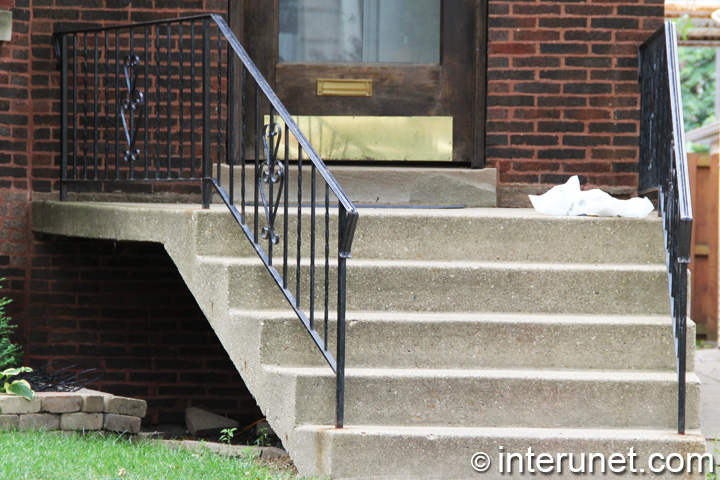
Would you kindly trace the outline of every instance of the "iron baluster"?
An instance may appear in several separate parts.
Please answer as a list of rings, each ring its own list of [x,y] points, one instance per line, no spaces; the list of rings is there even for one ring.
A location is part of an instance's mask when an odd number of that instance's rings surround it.
[[[220,185],[221,183],[221,177],[222,163],[221,159],[222,155],[222,150],[221,146],[222,142],[221,122],[222,114],[222,95],[221,91],[222,79],[221,71],[222,49],[222,38],[221,33],[218,29],[217,38],[218,55],[217,60],[217,126],[216,137],[217,159],[217,180]]]
[[[300,308],[301,304],[301,268],[302,234],[302,172],[303,154],[302,147],[298,145],[298,202],[297,225],[297,248],[296,271],[296,294],[295,298],[297,307]]]
[[[87,59],[87,33],[83,37],[83,65],[82,69],[84,73],[83,92],[83,179],[87,181],[87,173],[88,137],[87,126],[88,118],[88,94],[87,90],[88,86]]]
[[[203,208],[209,209],[211,192],[211,160],[210,155],[211,151],[210,144],[211,139],[210,132],[210,61],[209,57],[210,51],[210,42],[209,21],[203,18],[203,29],[202,72],[203,79],[202,84],[202,97],[203,119],[202,135],[203,155],[202,161],[203,177],[202,190]]]
[[[160,179],[161,154],[161,150],[160,137],[161,139],[160,125],[161,121],[160,116],[161,91],[160,86],[160,26],[158,25],[155,29],[155,66],[156,74],[155,78],[156,90],[155,106],[156,118],[155,126],[156,160],[155,171],[156,179]]]
[[[283,197],[284,201],[283,220],[284,220],[283,231],[283,288],[287,289],[288,283],[288,249],[289,243],[288,239],[289,221],[289,182],[287,178],[283,183],[284,187]],[[289,176],[289,129],[285,124],[284,135],[284,170]]]
[[[149,113],[147,110],[147,98],[144,105],[144,143],[143,147],[144,155],[144,179],[149,179],[149,163],[148,154],[149,136],[148,121]],[[144,75],[143,90],[147,96],[149,94],[148,86],[149,66],[148,46],[149,36],[149,27],[145,26],[144,31]]]
[[[73,34],[73,173],[72,178],[76,180],[78,179],[77,170],[77,165],[78,125],[78,113],[77,109],[78,97],[78,68],[77,51],[78,49],[77,34]]]
[[[265,160],[260,166],[260,171],[255,177],[259,179],[255,189],[259,192],[265,216],[266,225],[261,230],[261,238],[268,241],[268,256],[269,264],[272,265],[273,256],[273,246],[278,244],[280,237],[275,231],[274,226],[282,192],[285,175],[284,166],[277,161],[277,155],[281,139],[281,130],[278,123],[271,123],[265,126],[262,140]],[[267,184],[268,190],[267,196],[263,184]],[[277,195],[275,195],[274,187],[278,183]],[[273,118],[272,113],[270,117],[272,122]]]
[[[109,33],[107,30],[104,37],[105,47],[104,57],[105,59],[105,75],[104,79],[105,101],[104,124],[105,128],[104,143],[104,150],[105,176],[105,180],[109,180],[109,157],[110,153],[109,138],[110,125],[109,124],[110,113],[109,98],[109,58],[108,54],[109,50]]]
[[[247,124],[246,103],[247,75],[247,68],[242,64],[242,87],[241,124],[241,198],[241,213],[244,220],[246,215],[246,189],[245,185],[246,179],[246,128]]]
[[[167,132],[166,136],[167,140],[167,178],[171,179],[172,155],[172,74],[172,67],[171,60],[172,50],[171,25],[167,24],[167,29],[167,101],[166,124]]]
[[[116,139],[115,146],[115,177],[118,181],[120,178],[120,134],[120,75],[120,31],[116,29],[115,42],[115,110],[115,134]]]
[[[98,35],[96,31],[93,38],[94,60],[93,70],[94,72],[93,77],[94,85],[93,120],[94,124],[93,139],[93,163],[94,167],[93,172],[93,179],[98,181],[98,132],[99,128],[98,123],[98,102],[99,104],[98,92],[99,88],[98,83]]]
[[[329,272],[330,238],[329,234],[330,230],[330,190],[328,185],[326,182],[325,187],[325,247],[324,252],[325,256],[324,287],[324,343],[323,348],[326,352],[328,349],[328,331],[329,309]]]
[[[260,119],[259,96],[259,87],[256,82],[255,91],[255,139],[254,143],[255,149],[254,190],[254,215],[253,219],[254,223],[253,236],[253,241],[258,244],[259,200],[259,191],[258,187],[260,164],[259,156],[260,134]]]
[[[195,140],[196,136],[195,129],[196,131],[195,123],[196,125],[195,112],[196,107],[195,96],[195,29],[195,21],[191,21],[191,51],[190,55],[191,63],[190,71],[191,79],[191,127],[191,157],[190,162],[191,174],[191,178],[196,178],[195,166],[196,160],[195,156],[196,142]]]
[[[237,156],[235,141],[235,121],[236,117],[235,104],[235,57],[228,47],[227,54],[227,64],[226,81],[228,90],[227,99],[227,130],[226,137],[229,168],[229,193],[231,205],[235,204],[234,179],[234,172]]]
[[[310,274],[309,301],[310,323],[311,328],[315,328],[315,262],[316,240],[316,236],[314,233],[316,230],[316,173],[315,166],[311,163],[311,221],[310,232],[312,232],[310,242],[311,246],[310,251]]]
[[[184,91],[183,80],[184,59],[183,52],[183,24],[181,21],[178,26],[178,33],[179,41],[178,39],[179,55],[179,94],[178,98],[179,106],[179,125],[178,134],[179,138],[178,143],[179,169],[179,177],[183,178],[183,158],[184,150],[183,152],[184,136],[184,122],[183,109],[184,111],[183,98]]]
[[[61,186],[60,197],[63,201],[67,199],[67,188],[68,146],[67,142],[68,138],[68,125],[67,121],[68,117],[68,70],[67,41],[67,35],[61,35],[61,110],[62,114],[61,135]]]

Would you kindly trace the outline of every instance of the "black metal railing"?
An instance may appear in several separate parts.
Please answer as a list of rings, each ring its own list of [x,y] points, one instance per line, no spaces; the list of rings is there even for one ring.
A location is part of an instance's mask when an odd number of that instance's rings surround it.
[[[203,207],[209,208],[213,188],[228,208],[336,375],[336,427],[342,427],[344,412],[346,269],[358,216],[356,209],[220,15],[211,14],[170,20],[54,33],[55,45],[61,71],[62,118],[61,139],[61,199],[67,199],[68,190],[131,183],[161,184],[187,182],[201,185]],[[336,337],[329,330],[332,309],[337,316]]]
[[[641,86],[641,120],[639,174],[639,193],[659,192],[658,202],[664,225],[666,256],[677,361],[678,383],[678,433],[685,434],[687,283],[687,265],[690,261],[692,222],[692,211],[690,193],[677,52],[677,34],[675,24],[666,21],[639,49],[639,79]]]

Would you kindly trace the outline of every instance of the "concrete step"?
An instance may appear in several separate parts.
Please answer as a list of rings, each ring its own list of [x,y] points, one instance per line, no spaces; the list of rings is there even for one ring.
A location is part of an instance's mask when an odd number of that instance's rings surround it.
[[[396,262],[380,260],[354,260],[347,271],[348,310],[371,311],[501,312],[648,315],[666,314],[669,310],[666,273],[662,265],[596,265],[481,262],[442,262],[414,261]],[[229,273],[229,306],[246,310],[286,308],[286,302],[258,258],[201,257],[201,262],[227,269]],[[324,268],[316,264],[316,299],[320,295],[324,279]],[[335,297],[335,269],[333,265],[330,270],[330,301],[333,309]],[[295,290],[295,266],[289,266],[289,289]],[[307,307],[308,284],[301,283],[301,301]],[[301,263],[303,282],[309,279],[309,262]]]
[[[627,456],[631,448],[636,455],[634,466],[649,475],[648,459],[651,454],[660,454],[666,457],[673,453],[702,455],[705,451],[704,439],[699,431],[689,431],[687,435],[676,435],[673,430],[492,428],[432,427],[352,426],[341,429],[329,429],[324,425],[304,425],[297,428],[290,451],[300,472],[316,472],[337,479],[390,479],[399,480],[422,479],[463,480],[521,478],[538,476],[525,470],[520,475],[518,460],[512,459],[512,475],[504,462],[504,473],[500,473],[500,452],[506,455],[501,459],[506,461],[509,453],[519,453],[525,456],[530,448],[535,455],[549,453],[556,459],[558,453],[574,454],[573,468],[581,467],[581,454],[600,453],[607,458],[616,453]],[[489,470],[480,474],[471,468],[472,455],[485,452],[492,461]],[[689,478],[704,479],[704,475],[679,475],[666,472],[659,474],[651,474],[652,478],[667,479]],[[613,473],[602,474],[596,460],[594,474],[590,474],[587,458],[585,477],[607,477]],[[562,478],[576,476],[569,468],[569,456],[563,460]],[[551,478],[561,476],[556,468],[552,473],[539,476]]]
[[[582,217],[557,217],[545,216],[529,209],[398,209],[361,208],[359,224],[353,246],[353,256],[357,259],[438,260],[564,263],[664,264],[662,227],[658,218],[652,215],[645,219],[633,219]],[[212,209],[195,213],[197,249],[200,255],[244,256],[253,254],[236,222],[227,211]],[[309,233],[310,209],[304,207],[302,221],[302,256],[309,256],[310,247]],[[297,255],[296,227],[297,215],[295,209],[289,219],[289,249],[293,258]],[[324,245],[324,213],[318,209],[318,250]],[[330,223],[331,245],[336,245],[337,231],[334,215]],[[281,211],[275,225],[283,226]],[[253,215],[248,215],[247,222],[253,224]]]
[[[462,313],[349,312],[347,316],[347,365],[354,368],[445,368],[466,369],[493,368],[631,370],[662,370],[674,372],[676,367],[670,321],[668,317],[568,315],[551,315]],[[236,311],[230,314],[240,322],[260,321],[262,331],[261,356],[263,364],[290,366],[324,366],[325,362],[298,318],[285,311]],[[329,344],[333,350],[336,343],[336,323],[334,312],[329,319]],[[695,324],[689,321],[688,348],[693,347]],[[317,329],[323,331],[323,318],[320,314]],[[691,355],[687,370],[693,371],[693,359]]]
[[[346,371],[346,395],[345,420],[347,425],[473,426],[478,427],[660,428],[673,429],[677,424],[677,406],[676,402],[677,376],[674,372],[632,372],[573,370],[518,370],[396,369],[361,369],[351,368]],[[281,377],[286,391],[278,391],[276,395],[294,400],[294,416],[296,424],[332,424],[335,410],[334,398],[335,376],[329,368],[263,366],[266,375]],[[699,380],[693,372],[687,375],[687,428],[699,428]]]

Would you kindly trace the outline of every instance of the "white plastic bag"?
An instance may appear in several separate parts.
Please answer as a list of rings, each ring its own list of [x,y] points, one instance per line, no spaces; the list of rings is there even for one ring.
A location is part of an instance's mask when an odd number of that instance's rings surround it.
[[[654,207],[648,197],[625,200],[617,199],[599,189],[594,189],[586,191],[581,190],[578,176],[573,176],[565,184],[556,186],[551,189],[543,195],[529,195],[532,204],[537,211],[544,214],[553,215],[575,216],[580,215],[603,216],[616,216],[636,218],[643,218],[653,211]]]

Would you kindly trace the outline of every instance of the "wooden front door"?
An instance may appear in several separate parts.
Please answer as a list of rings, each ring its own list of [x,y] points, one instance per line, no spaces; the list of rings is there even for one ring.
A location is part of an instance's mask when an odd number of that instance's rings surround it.
[[[448,160],[482,166],[483,156],[474,128],[479,110],[484,114],[484,88],[481,96],[477,85],[484,85],[484,79],[477,78],[478,63],[485,63],[479,54],[477,30],[485,23],[479,19],[481,2],[476,0],[280,0],[236,2],[231,3],[230,22],[246,49],[292,115],[312,117],[351,117],[353,122],[371,117],[375,129],[362,134],[371,145],[375,135],[394,137],[400,150],[414,137],[423,140],[443,130],[446,139],[431,139],[434,144],[440,143],[446,153],[426,160]],[[346,160],[366,160],[371,158],[346,158]],[[407,160],[424,160],[417,155]],[[392,154],[380,160],[393,160]]]

